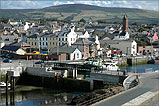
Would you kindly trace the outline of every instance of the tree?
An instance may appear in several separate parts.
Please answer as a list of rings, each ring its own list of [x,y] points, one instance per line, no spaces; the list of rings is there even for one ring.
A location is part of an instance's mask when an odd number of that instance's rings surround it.
[[[86,23],[85,22],[87,21],[83,19],[83,18],[79,20],[81,21],[80,22]]]
[[[0,18],[0,22],[7,23],[8,23],[9,19],[7,18],[2,18],[4,17]]]

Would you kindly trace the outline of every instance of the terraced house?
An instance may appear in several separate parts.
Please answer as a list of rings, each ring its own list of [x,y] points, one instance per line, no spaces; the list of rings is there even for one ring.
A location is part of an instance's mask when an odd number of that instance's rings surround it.
[[[76,42],[77,37],[77,33],[73,30],[75,30],[75,27],[72,27],[71,30],[67,31],[61,31],[58,36],[58,43],[59,41],[58,45],[61,46],[66,44],[70,46],[75,42]]]
[[[57,41],[58,43],[57,39],[58,40],[56,35],[52,33],[45,33],[38,36],[38,43],[39,49],[47,49],[45,50],[52,48],[57,47]]]
[[[39,48],[38,43],[38,38],[37,40],[38,34],[34,34],[32,35],[27,37],[26,39],[28,44],[32,46],[30,47],[33,48],[38,49]]]
[[[41,50],[46,50],[52,48],[57,47],[57,40],[58,40],[56,35],[52,33],[43,33],[39,35],[38,34],[34,34],[28,37],[27,38],[27,43],[31,45],[31,48],[33,48]]]

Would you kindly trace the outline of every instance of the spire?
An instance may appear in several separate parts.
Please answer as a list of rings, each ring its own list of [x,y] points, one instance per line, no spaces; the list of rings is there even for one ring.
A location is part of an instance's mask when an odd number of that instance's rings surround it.
[[[127,19],[128,17],[126,13],[125,12],[123,19]]]

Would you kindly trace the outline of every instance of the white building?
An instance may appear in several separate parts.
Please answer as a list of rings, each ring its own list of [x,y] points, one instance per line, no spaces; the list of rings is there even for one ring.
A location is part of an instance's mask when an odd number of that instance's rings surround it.
[[[26,24],[24,25],[24,29],[26,32],[29,28],[29,23],[27,21]]]
[[[59,46],[61,46],[65,44],[68,44],[70,47],[71,45],[72,44],[76,41],[77,37],[77,35],[75,31],[74,30],[74,26],[73,29],[72,27],[70,31],[63,31],[59,34],[58,38]]]
[[[90,38],[90,36],[88,32],[88,31],[83,32],[85,33],[80,32],[76,32],[78,36],[78,38]]]
[[[5,45],[6,44],[2,41],[0,41],[0,48],[4,47]]]
[[[70,60],[78,60],[82,59],[82,55],[81,51],[77,48],[75,49],[74,50],[71,54],[70,52]]]
[[[108,47],[109,46],[111,48],[115,48],[120,50],[120,52],[121,50],[123,54],[134,55],[136,55],[137,51],[137,44],[134,40],[130,41],[132,40],[123,41],[117,40],[119,41],[111,40],[112,41],[109,40],[107,41],[105,41]]]
[[[39,36],[37,37],[38,41],[38,45],[39,49],[48,49],[48,37],[46,36]]]

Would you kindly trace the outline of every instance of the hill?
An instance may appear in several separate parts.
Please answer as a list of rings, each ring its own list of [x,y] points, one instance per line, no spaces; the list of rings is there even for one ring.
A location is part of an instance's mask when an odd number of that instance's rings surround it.
[[[42,18],[45,19],[50,19],[67,20],[78,21],[83,18],[86,20],[90,19],[91,18],[94,20],[109,22],[121,22],[122,20],[122,18],[125,13],[128,15],[129,21],[131,23],[137,22],[142,23],[159,23],[159,19],[158,21],[159,15],[157,11],[146,10],[131,8],[125,8],[107,7],[102,7],[90,5],[80,4],[65,4],[63,5],[53,6],[45,8],[39,9],[27,9],[29,10],[21,9],[1,9],[0,12],[0,17],[12,18],[29,19],[27,18],[36,19]]]

